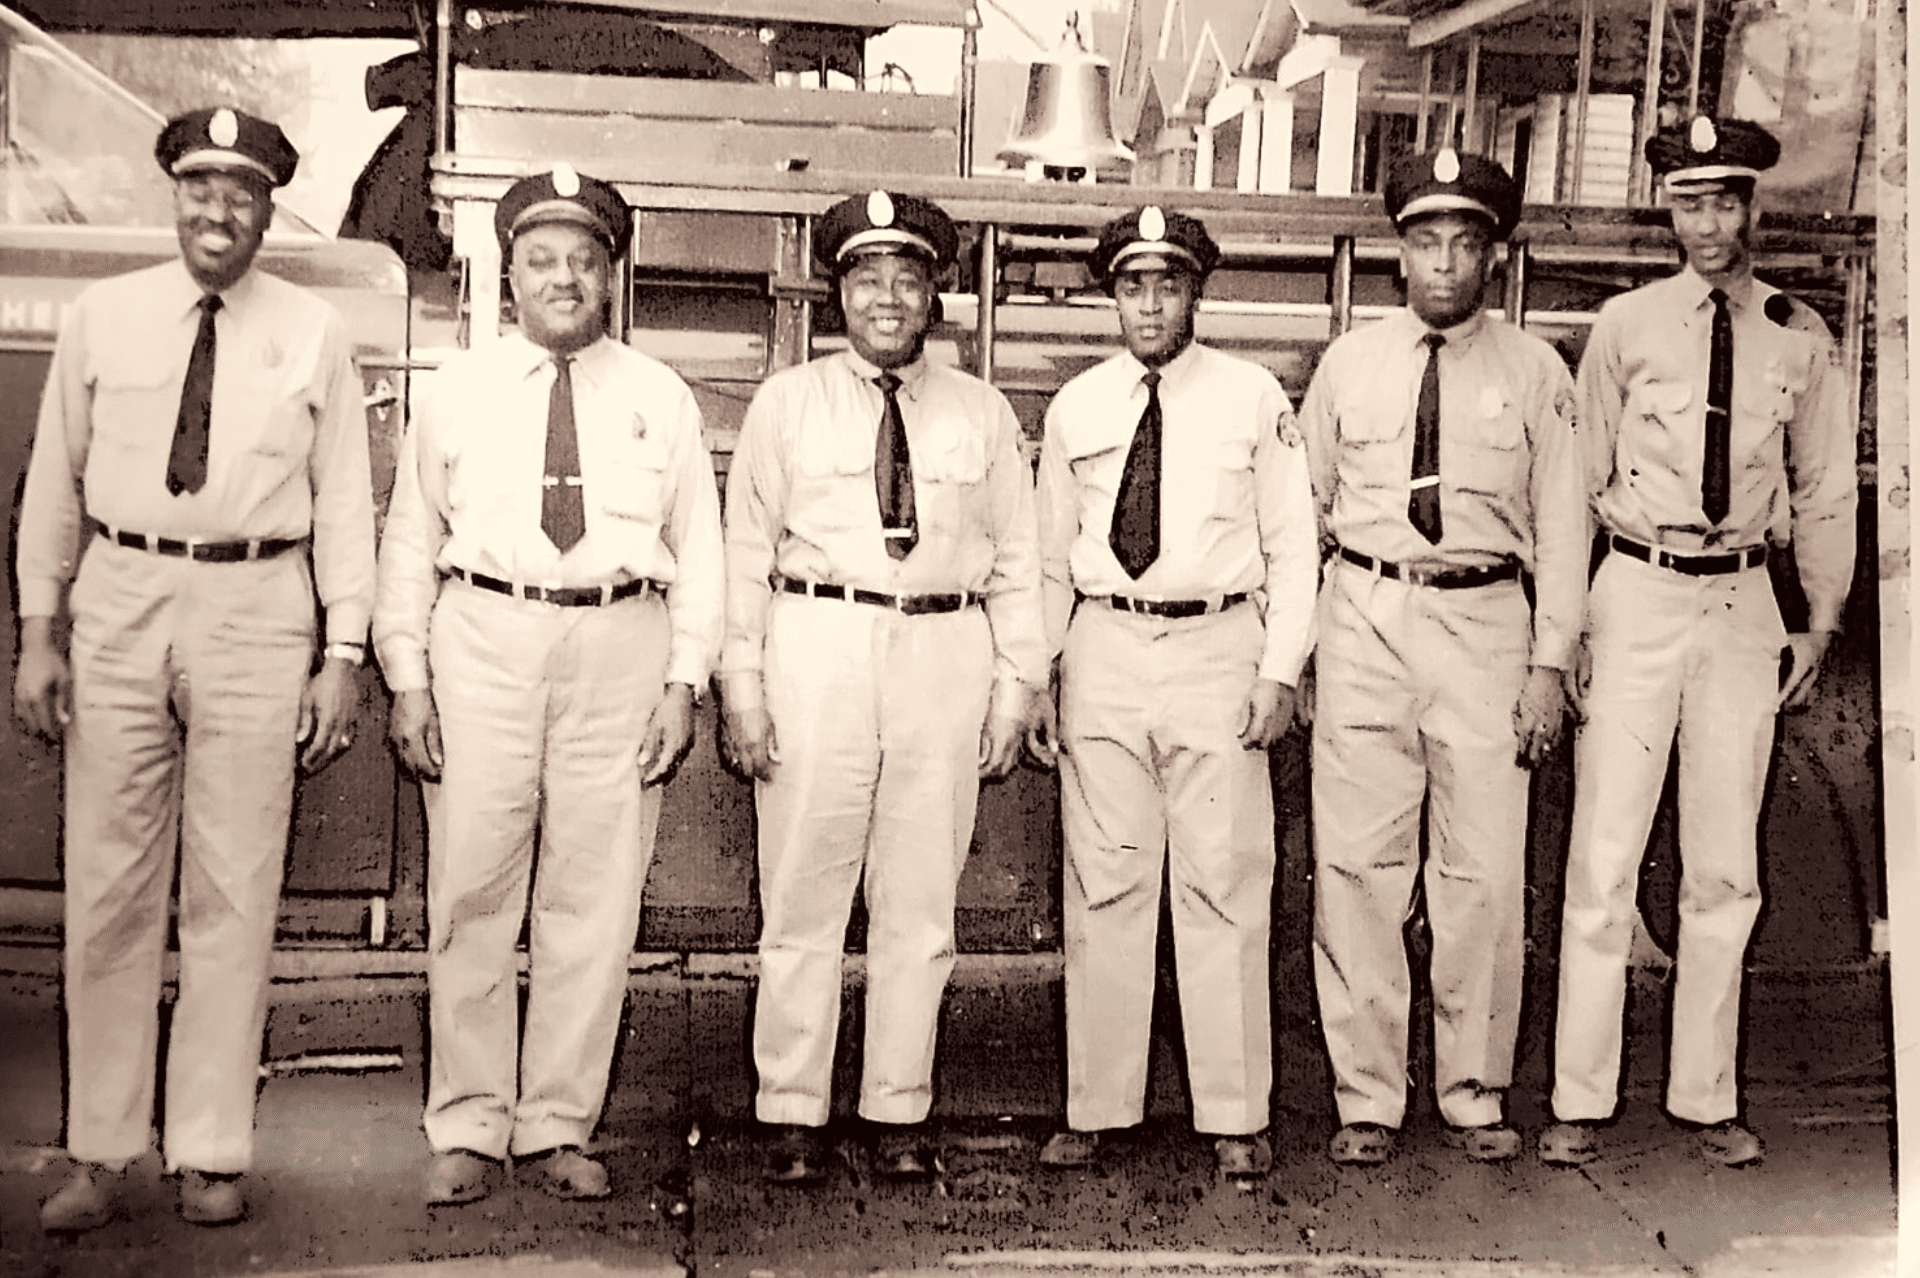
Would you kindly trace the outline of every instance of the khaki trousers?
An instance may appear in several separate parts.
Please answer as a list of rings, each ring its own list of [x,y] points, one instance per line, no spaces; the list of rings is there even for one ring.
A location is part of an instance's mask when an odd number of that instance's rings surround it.
[[[1530,647],[1530,611],[1519,582],[1445,592],[1384,579],[1336,560],[1323,589],[1313,753],[1315,880],[1314,957],[1319,1000],[1341,1123],[1372,1122],[1397,1129],[1405,1118],[1410,981],[1403,934],[1417,885],[1424,888],[1431,930],[1436,1096],[1443,1120],[1455,1126],[1485,1125],[1502,1119],[1502,1092],[1510,1084],[1521,996],[1528,772],[1518,765],[1513,713],[1525,678]],[[1429,846],[1422,866],[1420,826],[1423,801],[1429,810]]]
[[[661,789],[642,787],[637,755],[661,695],[671,633],[665,605],[655,593],[600,607],[568,608],[496,594],[450,579],[443,586],[432,616],[428,655],[445,750],[441,782],[425,786],[429,841],[428,887],[431,1056],[425,1128],[433,1149],[467,1148],[494,1158],[587,1143],[601,1115],[658,819]],[[530,914],[525,1034],[520,1034],[516,944]]]
[[[1553,1107],[1561,1120],[1605,1119],[1617,1105],[1627,966],[1638,874],[1677,733],[1679,756],[1679,838],[1682,862],[1667,1109],[1678,1118],[1710,1124],[1736,1116],[1739,1008],[1744,956],[1760,906],[1757,828],[1774,734],[1781,650],[1787,640],[1764,568],[1719,576],[1692,578],[1614,553],[1603,562],[1590,594],[1587,640],[1593,662],[1586,723],[1579,736],[1561,948]]]
[[[238,1173],[251,1167],[254,1102],[268,1001],[269,966],[288,834],[299,706],[313,648],[314,605],[307,560],[298,551],[263,561],[217,564],[160,556],[94,539],[71,591],[74,718],[66,736],[65,981],[68,1034],[67,1148],[77,1160],[118,1164],[151,1147],[162,969],[177,850],[179,987],[168,1039],[163,1146],[168,1168]]]
[[[935,1038],[941,1002],[954,962],[954,912],[958,880],[972,839],[978,794],[978,751],[993,679],[993,651],[988,621],[980,608],[913,617],[875,606],[783,594],[774,596],[767,631],[764,683],[780,754],[772,780],[756,783],[762,929],[753,1044],[759,1079],[756,1112],[766,1122],[822,1126],[829,1116],[831,1073],[839,1020],[845,935],[854,892],[863,875],[868,913],[866,1023],[859,1113],[888,1124],[920,1122],[930,1112]]]
[[[1143,1116],[1163,871],[1170,881],[1172,924],[1195,1129],[1212,1134],[1249,1134],[1267,1126],[1272,1079],[1269,938],[1276,850],[1267,752],[1246,750],[1239,740],[1265,637],[1259,611],[1246,604],[1197,619],[1157,619],[1087,602],[1076,610],[1063,652],[1061,692],[1064,939],[1068,1051],[1068,1124],[1083,1132],[1135,1125]]]

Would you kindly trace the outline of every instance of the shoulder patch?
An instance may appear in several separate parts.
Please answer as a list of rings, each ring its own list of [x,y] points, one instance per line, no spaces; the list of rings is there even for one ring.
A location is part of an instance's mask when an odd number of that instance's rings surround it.
[[[1774,293],[1768,296],[1763,306],[1763,314],[1776,325],[1784,327],[1789,324],[1793,316],[1794,304],[1791,298],[1785,293]]]
[[[1304,438],[1298,424],[1296,416],[1291,412],[1286,412],[1281,415],[1277,424],[1277,434],[1281,443],[1290,448],[1299,448],[1304,446]]]
[[[1555,394],[1554,409],[1556,415],[1562,422],[1570,427],[1578,425],[1575,411],[1576,399],[1574,390],[1568,387],[1564,387]]]

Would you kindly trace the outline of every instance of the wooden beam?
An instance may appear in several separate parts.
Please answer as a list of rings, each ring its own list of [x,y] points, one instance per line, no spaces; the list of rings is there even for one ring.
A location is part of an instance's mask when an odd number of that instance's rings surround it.
[[[1466,2],[1430,16],[1413,19],[1408,29],[1408,48],[1421,49],[1444,41],[1457,34],[1497,22],[1513,22],[1540,5],[1541,0],[1466,0]]]

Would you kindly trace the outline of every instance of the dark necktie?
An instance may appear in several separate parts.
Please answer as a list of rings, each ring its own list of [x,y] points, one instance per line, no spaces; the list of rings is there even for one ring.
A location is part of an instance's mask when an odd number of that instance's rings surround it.
[[[1416,430],[1411,471],[1411,491],[1408,510],[1409,520],[1428,542],[1437,544],[1442,536],[1440,481],[1440,408],[1439,351],[1446,339],[1442,334],[1429,332],[1422,340],[1429,350],[1420,386],[1416,414]]]
[[[1110,548],[1130,578],[1137,579],[1159,556],[1161,525],[1161,465],[1163,414],[1157,390],[1161,374],[1151,370],[1142,378],[1148,393],[1148,402],[1135,429],[1119,484],[1109,538]]]
[[[218,294],[206,294],[197,302],[201,315],[183,386],[169,458],[166,482],[168,491],[176,496],[184,492],[197,493],[206,483],[216,348],[215,316],[224,303]]]
[[[1702,507],[1709,523],[1718,524],[1727,516],[1730,506],[1730,438],[1733,373],[1733,335],[1727,295],[1717,287],[1708,294],[1714,306],[1711,331],[1702,484]]]
[[[917,543],[917,520],[909,442],[897,393],[902,380],[888,370],[873,380],[884,396],[883,413],[876,439],[875,478],[880,519],[887,552],[896,560],[905,559]]]
[[[570,373],[571,357],[555,357],[556,370],[550,396],[545,446],[545,467],[541,522],[542,529],[563,555],[584,536],[584,517],[577,435]]]

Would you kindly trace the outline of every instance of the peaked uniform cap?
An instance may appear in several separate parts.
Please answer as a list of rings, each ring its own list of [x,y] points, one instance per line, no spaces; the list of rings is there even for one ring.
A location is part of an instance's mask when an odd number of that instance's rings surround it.
[[[876,191],[843,199],[821,215],[814,226],[814,256],[825,267],[836,272],[861,255],[878,253],[901,254],[922,258],[938,272],[953,262],[958,252],[958,232],[948,215],[929,200],[906,194]]]
[[[1195,274],[1205,278],[1218,262],[1220,251],[1200,219],[1149,205],[1114,218],[1102,229],[1090,265],[1097,277],[1109,282],[1135,259],[1156,256],[1168,261],[1186,264]]]
[[[1522,191],[1502,166],[1486,157],[1461,152],[1449,147],[1432,153],[1404,159],[1390,169],[1384,190],[1385,209],[1398,230],[1420,217],[1443,212],[1460,212],[1478,216],[1489,222],[1500,240],[1508,237],[1520,221]]]
[[[610,183],[579,173],[566,164],[555,165],[551,170],[523,178],[508,189],[495,207],[495,230],[503,251],[509,251],[516,235],[535,226],[556,223],[579,225],[594,234],[612,252],[620,252],[631,225],[631,210],[624,197]]]
[[[1729,179],[1753,179],[1778,161],[1781,149],[1778,140],[1763,127],[1743,120],[1717,118],[1701,115],[1683,124],[1662,129],[1646,141],[1643,154],[1653,171],[1669,188],[1697,183],[1723,181]]]
[[[164,126],[156,141],[154,155],[163,171],[177,178],[195,172],[217,171],[247,173],[264,179],[274,188],[285,186],[294,176],[300,155],[277,125],[230,107],[204,108],[175,117]]]

